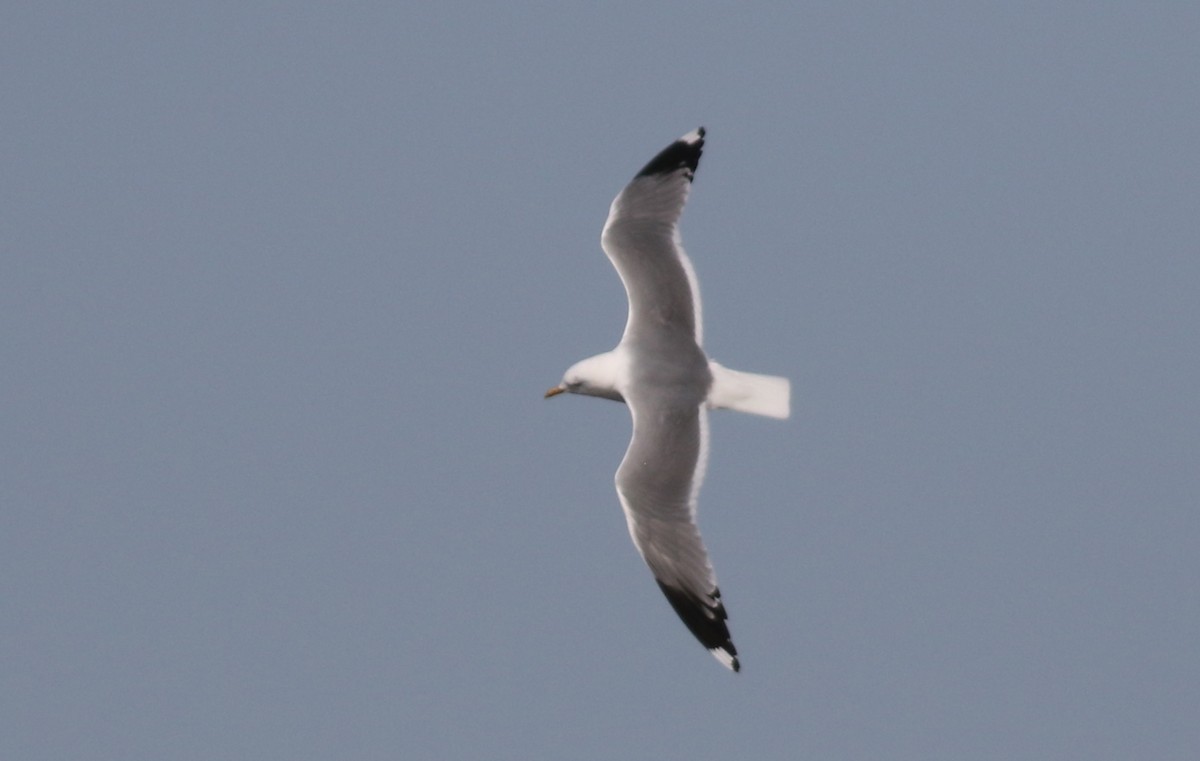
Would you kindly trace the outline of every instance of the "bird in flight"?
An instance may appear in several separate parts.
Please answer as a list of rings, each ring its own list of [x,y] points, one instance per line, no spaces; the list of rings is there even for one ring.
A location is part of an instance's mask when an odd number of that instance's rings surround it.
[[[696,507],[708,455],[708,410],[725,408],[784,420],[790,413],[790,384],[786,378],[730,370],[709,359],[703,349],[700,295],[693,267],[682,246],[678,225],[702,152],[706,130],[700,128],[679,138],[651,159],[613,201],[601,238],[602,247],[618,272],[628,296],[629,310],[625,330],[616,348],[571,365],[559,383],[544,394],[548,398],[565,393],[582,394],[625,402],[632,416],[633,436],[615,477],[617,493],[634,543],[668,601],[690,631],[718,661],[735,672],[741,668],[715,575],[696,523]]]

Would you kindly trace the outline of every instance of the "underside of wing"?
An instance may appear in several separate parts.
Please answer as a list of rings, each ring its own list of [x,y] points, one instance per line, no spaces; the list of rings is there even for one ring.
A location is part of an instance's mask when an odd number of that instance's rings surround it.
[[[678,330],[693,336],[698,345],[702,342],[699,290],[692,266],[681,244],[678,225],[703,148],[705,131],[701,128],[670,144],[645,166],[614,200],[601,237],[602,246],[617,270],[626,288],[631,307],[625,335],[642,330]]]
[[[740,667],[726,622],[727,617],[714,572],[695,520],[695,503],[707,456],[707,412],[699,405],[678,408],[658,407],[653,418],[641,421],[635,404],[630,405],[634,420],[634,436],[616,476],[616,486],[633,541],[667,599],[692,634],[722,663],[736,672]]]

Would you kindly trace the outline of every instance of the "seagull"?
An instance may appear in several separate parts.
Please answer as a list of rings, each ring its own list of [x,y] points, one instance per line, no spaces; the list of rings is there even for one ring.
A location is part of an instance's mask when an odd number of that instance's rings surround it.
[[[790,382],[785,378],[730,370],[708,358],[702,347],[701,301],[694,269],[682,246],[678,225],[702,152],[706,130],[702,127],[679,138],[656,155],[615,198],[601,235],[601,245],[623,282],[629,302],[628,318],[621,340],[613,350],[580,361],[566,371],[561,382],[544,393],[546,399],[565,393],[588,395],[626,403],[632,418],[633,436],[615,477],[616,489],[633,542],[665,596],[688,629],[719,662],[736,673],[741,668],[716,578],[696,522],[697,501],[708,458],[708,410],[722,408],[780,419],[790,415]]]

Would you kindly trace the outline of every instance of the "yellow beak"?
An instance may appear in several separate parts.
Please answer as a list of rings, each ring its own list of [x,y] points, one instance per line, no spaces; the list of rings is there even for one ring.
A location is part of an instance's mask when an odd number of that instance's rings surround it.
[[[544,398],[548,399],[554,396],[564,393],[566,390],[565,386],[560,385],[551,388],[545,392]]]

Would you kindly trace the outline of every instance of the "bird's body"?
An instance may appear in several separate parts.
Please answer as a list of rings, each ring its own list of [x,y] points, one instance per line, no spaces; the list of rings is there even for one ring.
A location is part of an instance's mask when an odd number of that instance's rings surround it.
[[[614,350],[583,360],[566,371],[562,383],[547,392],[547,398],[567,391],[626,402],[633,420],[633,438],[616,474],[616,487],[634,543],[670,603],[693,634],[723,664],[737,672],[740,666],[726,623],[727,616],[708,555],[696,525],[696,503],[708,456],[708,408],[727,408],[785,419],[789,413],[790,388],[787,379],[728,370],[707,358],[702,346],[702,319],[697,279],[681,243],[677,227],[704,144],[702,127],[672,143],[647,164],[614,200],[600,240],[626,288],[630,312],[622,339]]]

